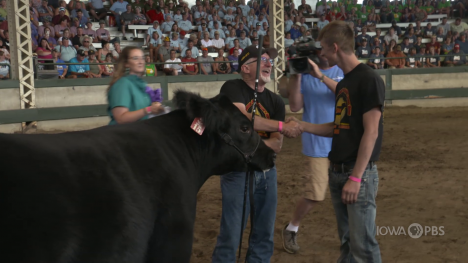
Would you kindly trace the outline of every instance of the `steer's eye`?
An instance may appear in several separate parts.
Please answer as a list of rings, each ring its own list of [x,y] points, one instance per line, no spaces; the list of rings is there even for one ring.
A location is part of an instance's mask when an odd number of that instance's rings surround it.
[[[245,126],[241,126],[241,132],[246,133],[250,133],[250,127],[246,125]]]

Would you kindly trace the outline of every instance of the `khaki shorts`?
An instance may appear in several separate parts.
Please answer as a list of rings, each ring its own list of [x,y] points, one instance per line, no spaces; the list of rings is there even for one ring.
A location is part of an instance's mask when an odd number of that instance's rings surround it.
[[[328,172],[330,161],[326,158],[317,158],[305,156],[304,159],[304,171],[302,176],[304,184],[304,192],[303,197],[310,200],[317,201],[324,201],[326,192],[328,185]]]

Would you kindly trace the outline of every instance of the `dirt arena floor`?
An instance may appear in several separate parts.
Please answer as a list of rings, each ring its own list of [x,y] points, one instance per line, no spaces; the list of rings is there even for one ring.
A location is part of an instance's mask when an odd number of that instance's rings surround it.
[[[381,159],[378,163],[380,181],[377,199],[377,226],[382,227],[404,227],[406,235],[379,235],[378,240],[380,244],[383,262],[422,262],[426,263],[439,262],[450,263],[459,262],[468,263],[468,161],[468,141],[466,136],[468,132],[468,108],[444,108],[388,107],[385,114],[384,135]],[[289,220],[298,196],[301,192],[301,182],[297,179],[301,169],[301,139],[285,139],[282,151],[279,155],[277,163],[278,177],[278,202],[275,235],[274,254],[270,262],[286,263],[335,262],[339,254],[339,241],[337,235],[336,222],[329,194],[323,203],[318,204],[302,223],[299,231],[298,240],[301,249],[298,254],[290,255],[283,251],[281,240],[281,230]],[[192,259],[191,263],[204,263],[211,262],[211,254],[215,245],[221,214],[221,198],[219,177],[210,177],[199,193]],[[429,233],[417,239],[409,237],[407,228],[413,223],[418,223],[424,227],[429,226],[443,227],[444,235],[433,235]],[[246,250],[248,233],[246,229],[244,236],[243,255]]]

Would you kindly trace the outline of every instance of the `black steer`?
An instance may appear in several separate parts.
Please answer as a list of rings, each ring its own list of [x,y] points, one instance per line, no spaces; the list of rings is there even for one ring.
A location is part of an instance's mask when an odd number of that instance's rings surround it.
[[[127,125],[109,126],[87,131],[48,135],[0,135],[0,263],[118,263],[161,262],[182,263],[190,261],[196,207],[197,193],[206,180],[212,175],[244,170],[246,166],[243,155],[234,147],[227,144],[221,135],[226,133],[241,151],[249,153],[260,143],[250,163],[258,169],[270,169],[274,164],[275,153],[263,143],[247,118],[225,96],[218,96],[209,100],[191,93],[179,91],[175,95],[175,102],[179,109],[166,115]],[[195,117],[202,117],[206,128],[201,136],[190,128]]]

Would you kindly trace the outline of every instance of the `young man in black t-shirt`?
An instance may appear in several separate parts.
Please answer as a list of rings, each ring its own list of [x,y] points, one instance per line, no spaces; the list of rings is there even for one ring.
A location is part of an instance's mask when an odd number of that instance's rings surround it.
[[[229,80],[222,87],[220,93],[226,95],[247,117],[251,118],[254,99],[254,91],[256,75],[257,63],[261,63],[258,85],[257,106],[254,128],[262,138],[266,145],[273,149],[277,153],[281,150],[283,137],[282,133],[286,133],[293,138],[297,136],[302,132],[297,122],[283,123],[285,116],[285,106],[281,98],[264,87],[271,80],[270,75],[272,70],[273,60],[278,54],[275,48],[262,49],[261,61],[257,61],[259,49],[253,45],[244,49],[238,60],[238,70],[243,79]],[[254,227],[251,242],[247,254],[246,262],[269,262],[273,252],[273,246],[274,226],[276,214],[277,196],[276,166],[268,171],[255,171],[254,195],[255,209]],[[232,172],[221,176],[222,204],[222,214],[220,231],[212,258],[213,263],[235,262],[237,249],[240,239],[240,233],[243,204],[245,177],[245,172]],[[246,218],[249,211],[249,203],[247,199]]]
[[[381,148],[383,129],[382,118],[385,96],[385,86],[383,80],[369,67],[360,63],[354,55],[354,33],[352,28],[343,21],[333,21],[320,31],[318,39],[321,41],[322,51],[321,55],[328,59],[330,65],[337,65],[343,70],[345,77],[338,83],[329,82],[315,64],[309,60],[313,69],[310,74],[321,79],[328,85],[336,85],[335,123],[315,124],[300,122],[306,132],[324,136],[332,136],[332,146],[329,156],[330,163],[329,180],[330,191],[337,221],[339,237],[341,241],[341,255],[337,262],[348,262],[351,258],[356,262],[370,262],[377,263],[381,262],[380,248],[375,237],[376,233],[375,219],[376,215],[376,199],[379,181],[377,167],[375,163],[379,158]]]

